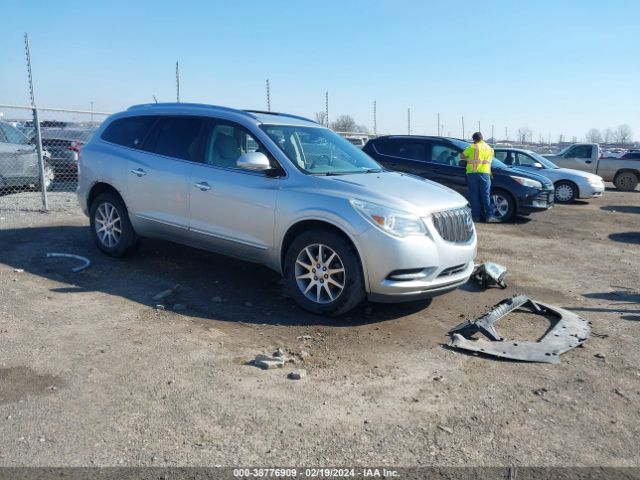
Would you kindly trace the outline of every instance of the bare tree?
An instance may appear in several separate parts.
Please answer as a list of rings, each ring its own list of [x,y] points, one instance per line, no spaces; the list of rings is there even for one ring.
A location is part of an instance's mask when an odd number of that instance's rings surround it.
[[[558,143],[561,144],[564,142],[564,136],[565,135],[561,134],[560,133]]]
[[[603,138],[605,144],[609,144],[612,141],[613,137],[613,133],[611,129],[612,128],[608,128],[604,131]]]
[[[572,136],[572,143],[577,143],[577,136]]]
[[[333,122],[331,122],[331,127],[334,131],[341,132],[354,132],[358,127],[354,119],[349,115],[341,115]]]
[[[585,140],[590,143],[601,143],[602,141],[602,136],[601,132],[597,129],[593,128],[589,130],[585,136]]]
[[[320,124],[322,125],[326,125],[326,112],[322,111],[320,112],[316,112],[314,116],[316,121]]]
[[[632,137],[632,132],[630,126],[626,124],[622,124],[615,129],[614,135],[615,141],[620,144],[626,144],[630,142]]]
[[[532,137],[532,132],[530,128],[528,127],[521,127],[518,131],[519,137],[519,142],[523,144],[527,142],[527,139],[531,139]]]

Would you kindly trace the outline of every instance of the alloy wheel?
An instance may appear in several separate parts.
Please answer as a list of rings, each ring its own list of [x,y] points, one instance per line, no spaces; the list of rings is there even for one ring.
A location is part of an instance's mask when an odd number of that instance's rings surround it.
[[[98,208],[95,215],[95,227],[97,235],[101,243],[108,248],[112,248],[116,246],[120,240],[122,233],[122,223],[121,218],[115,206],[107,202],[103,202]]]
[[[499,219],[503,219],[508,215],[509,211],[509,200],[504,196],[500,194],[492,194],[492,200],[494,212],[494,217]]]
[[[297,285],[306,298],[316,303],[325,304],[335,301],[344,290],[346,278],[344,264],[336,252],[328,246],[323,244],[311,244],[302,249],[297,257],[295,267],[295,277]]]

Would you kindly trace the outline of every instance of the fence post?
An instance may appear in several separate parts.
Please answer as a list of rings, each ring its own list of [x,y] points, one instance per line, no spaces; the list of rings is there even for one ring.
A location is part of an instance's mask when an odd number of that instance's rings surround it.
[[[43,209],[46,213],[48,210],[48,204],[44,166],[44,162],[40,126],[38,112],[36,105],[33,84],[31,61],[28,36],[25,32],[25,45],[27,61],[28,75],[31,101],[36,138],[36,145],[40,174],[40,186],[42,195]]]

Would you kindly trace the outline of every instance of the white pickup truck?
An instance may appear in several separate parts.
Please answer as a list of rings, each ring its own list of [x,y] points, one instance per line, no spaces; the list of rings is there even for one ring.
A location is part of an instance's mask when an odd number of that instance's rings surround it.
[[[600,176],[606,181],[612,181],[618,189],[628,191],[634,190],[638,184],[640,179],[640,159],[602,158],[601,151],[598,144],[594,143],[577,143],[569,146],[554,155],[543,155],[550,160],[561,167],[580,170],[596,174]]]

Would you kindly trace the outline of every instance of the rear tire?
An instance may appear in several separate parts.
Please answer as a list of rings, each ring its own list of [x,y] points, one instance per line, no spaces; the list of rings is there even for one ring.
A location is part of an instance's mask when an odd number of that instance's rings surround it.
[[[45,180],[44,184],[45,186],[45,190],[49,190],[52,183],[53,183],[55,176],[53,167],[47,162],[45,162],[44,165],[44,174]],[[39,183],[36,188],[41,191],[42,189]]]
[[[514,198],[509,192],[499,189],[491,191],[491,199],[494,212],[493,213],[493,218],[497,220],[498,223],[506,223],[514,217],[516,210],[516,204]]]
[[[630,171],[627,171],[616,174],[613,182],[617,189],[625,191],[634,191],[638,184],[638,175],[635,173]]]
[[[365,298],[365,293],[362,269],[358,255],[352,246],[342,235],[327,229],[314,229],[301,234],[293,240],[285,255],[284,270],[285,281],[291,297],[304,309],[314,314],[336,316],[347,312],[359,304]]]
[[[136,234],[130,222],[127,209],[122,200],[119,196],[111,192],[107,192],[99,195],[93,202],[90,207],[90,223],[92,236],[98,248],[103,252],[114,257],[120,257],[125,255],[132,251],[136,244]]]
[[[554,188],[554,192],[555,202],[565,204],[574,202],[578,197],[579,193],[577,187],[572,182],[566,181],[560,181],[555,184]]]

